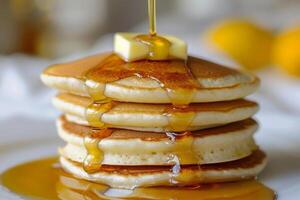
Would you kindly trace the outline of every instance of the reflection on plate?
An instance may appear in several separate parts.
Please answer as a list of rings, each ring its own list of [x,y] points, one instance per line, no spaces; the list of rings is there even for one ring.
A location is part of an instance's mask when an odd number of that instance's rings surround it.
[[[65,173],[59,166],[57,157],[50,157],[21,164],[6,171],[0,176],[0,179],[3,185],[24,198],[35,199],[55,199],[68,200],[72,199],[81,200],[91,199],[95,200],[108,199],[162,199],[169,200],[173,199],[184,200],[196,199],[203,200],[213,200],[217,199],[236,200],[241,199],[272,200],[276,198],[272,190],[255,180],[243,181],[238,182],[200,185],[189,187],[163,187],[137,188],[132,190],[116,189],[112,189],[105,185],[96,184],[88,181],[78,179],[69,174]]]

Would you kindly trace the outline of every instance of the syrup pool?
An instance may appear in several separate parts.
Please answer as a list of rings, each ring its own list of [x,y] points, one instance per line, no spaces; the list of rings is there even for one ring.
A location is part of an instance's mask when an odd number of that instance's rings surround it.
[[[162,199],[166,200],[170,199],[187,200],[195,199],[200,200],[254,200],[274,200],[276,196],[272,190],[255,180],[220,184],[202,185],[191,187],[164,187],[138,188],[131,190],[112,189],[105,185],[97,184],[87,181],[78,179],[64,172],[59,166],[57,157],[52,157],[33,161],[19,165],[9,169],[2,174],[0,178],[2,185],[12,192],[24,198],[33,200],[40,199],[54,200],[55,199],[68,200],[72,199],[81,200],[94,199],[92,200],[111,199]]]

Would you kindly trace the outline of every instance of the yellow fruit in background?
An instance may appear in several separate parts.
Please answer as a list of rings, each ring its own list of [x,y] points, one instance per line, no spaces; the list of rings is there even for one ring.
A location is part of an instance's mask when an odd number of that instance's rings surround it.
[[[228,20],[222,22],[218,24],[208,32],[208,40],[212,43],[214,47],[223,52],[242,66],[249,70],[255,70],[260,69],[270,64],[273,40],[273,36],[271,32],[256,25],[250,22],[243,20]]]
[[[273,63],[280,68],[280,69],[288,74],[295,76],[300,77],[300,27],[299,27],[285,31],[278,35],[276,39],[274,44],[273,55]]]

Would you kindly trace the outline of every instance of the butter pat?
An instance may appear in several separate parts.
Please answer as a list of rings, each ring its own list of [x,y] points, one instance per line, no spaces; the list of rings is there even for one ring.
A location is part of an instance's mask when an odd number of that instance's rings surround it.
[[[146,59],[155,60],[159,60],[178,59],[187,60],[187,44],[182,40],[173,36],[168,35],[154,36],[158,38],[158,40],[154,40],[150,38],[151,40],[142,41],[138,38],[143,38],[144,35],[137,33],[116,33],[114,39],[114,52],[124,59],[125,61],[129,62]],[[162,39],[168,41],[166,46],[162,47],[161,44]]]

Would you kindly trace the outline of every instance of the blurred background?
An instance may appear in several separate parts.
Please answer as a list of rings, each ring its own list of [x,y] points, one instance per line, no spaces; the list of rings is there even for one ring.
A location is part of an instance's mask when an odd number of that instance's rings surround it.
[[[138,31],[147,31],[147,29],[141,28],[141,25],[147,23],[147,5],[146,0],[0,0],[0,53],[7,54],[18,52],[49,58],[54,58],[59,57],[91,48],[99,38],[108,33],[113,33],[117,31],[128,31],[133,29],[139,27]],[[220,23],[228,18],[234,18],[242,20],[247,20],[261,26],[269,31],[274,35],[291,27],[295,27],[299,26],[300,16],[299,12],[300,6],[299,0],[224,0],[158,0],[158,24],[160,32],[168,32],[180,34],[186,34],[190,37],[200,38],[200,34],[208,30],[209,26]],[[232,27],[235,29],[240,27]]]
[[[42,85],[39,79],[39,75],[46,66],[52,63],[65,61],[105,51],[111,51],[113,44],[113,33],[118,32],[148,32],[147,0],[0,0],[0,108],[7,112],[0,112],[0,116],[6,117],[14,114],[21,115],[29,115],[53,119],[57,114],[50,104],[50,98],[54,93]],[[157,14],[158,32],[172,34],[188,42],[190,54],[198,56],[255,73],[262,78],[262,86],[260,90],[253,98],[261,102],[262,108],[261,115],[272,116],[277,115],[291,117],[300,121],[300,0],[173,0],[157,0]],[[40,108],[44,110],[43,114],[39,113]]]

